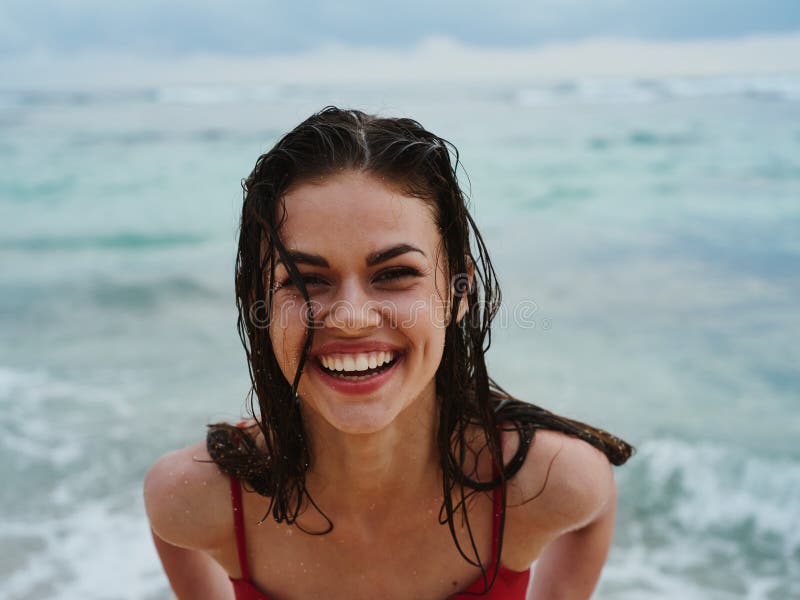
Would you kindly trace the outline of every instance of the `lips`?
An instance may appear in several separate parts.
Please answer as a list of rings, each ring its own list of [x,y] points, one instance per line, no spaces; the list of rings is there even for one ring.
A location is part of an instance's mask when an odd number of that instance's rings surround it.
[[[318,358],[311,361],[315,374],[327,385],[340,393],[357,395],[370,393],[378,389],[386,383],[392,378],[403,361],[404,357],[402,353],[398,353],[398,355],[388,368],[376,374],[359,379],[348,377],[344,377],[333,375],[322,367]]]

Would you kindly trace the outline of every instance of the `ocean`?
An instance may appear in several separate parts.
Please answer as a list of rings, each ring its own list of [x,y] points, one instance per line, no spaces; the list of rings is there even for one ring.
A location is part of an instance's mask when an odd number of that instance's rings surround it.
[[[0,88],[0,496],[0,597],[9,599],[165,599],[171,596],[149,535],[141,494],[142,477],[157,455],[202,439],[205,423],[242,416],[249,382],[236,327],[233,275],[242,179],[283,132],[328,103],[414,119],[459,147],[461,180],[497,271],[504,300],[488,356],[490,375],[516,396],[612,431],[637,446],[637,455],[615,471],[621,494],[614,542],[594,598],[598,600],[783,600],[800,597],[800,166],[800,75],[579,79],[499,85],[190,85],[131,88]]]

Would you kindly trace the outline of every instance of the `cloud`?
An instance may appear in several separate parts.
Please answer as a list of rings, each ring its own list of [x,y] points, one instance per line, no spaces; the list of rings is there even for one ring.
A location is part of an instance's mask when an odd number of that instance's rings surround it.
[[[359,46],[331,43],[318,49],[293,54],[252,56],[194,55],[167,59],[126,53],[95,52],[76,55],[55,55],[45,52],[34,53],[25,57],[0,58],[0,77],[8,87],[113,87],[118,86],[235,84],[246,85],[281,84],[444,83],[448,82],[523,83],[539,79],[558,80],[579,77],[642,77],[774,74],[800,71],[800,34],[791,35],[755,36],[740,39],[694,42],[648,42],[612,39],[591,39],[573,43],[557,43],[534,48],[484,48],[464,44],[446,37],[431,37],[407,49],[393,49],[376,46]]]
[[[4,12],[2,5],[0,5],[0,57],[4,55],[10,55],[29,50],[33,44],[24,31],[18,25],[13,18]]]
[[[800,31],[800,11],[795,0],[738,0],[734,11],[728,0],[709,0],[699,3],[688,0],[560,0],[473,2],[446,0],[433,3],[417,0],[381,4],[362,0],[308,0],[300,4],[271,0],[230,0],[226,2],[207,2],[141,0],[135,3],[112,3],[100,0],[4,0],[0,13],[0,54],[23,54],[38,50],[54,53],[127,52],[157,56],[183,56],[193,54],[282,54],[309,51],[331,43],[387,48],[410,47],[432,36],[448,36],[471,46],[520,48],[599,37],[668,40],[733,37],[757,33]]]

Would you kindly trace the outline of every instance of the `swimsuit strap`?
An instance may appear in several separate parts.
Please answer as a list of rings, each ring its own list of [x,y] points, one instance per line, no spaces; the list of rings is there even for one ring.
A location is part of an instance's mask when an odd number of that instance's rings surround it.
[[[497,563],[499,568],[499,558],[498,553],[500,529],[500,524],[502,512],[502,489],[498,486],[493,493],[493,524],[491,564]]]
[[[249,581],[250,578],[246,555],[246,543],[243,514],[241,484],[239,480],[231,475],[230,482],[234,519],[234,524],[236,537],[238,557],[241,571],[241,578]]]
[[[500,530],[500,524],[502,513],[502,490],[499,484],[493,491],[493,522],[492,545],[491,564],[496,564],[497,568],[500,569],[500,559],[498,553]],[[493,463],[493,477],[496,478],[500,475],[496,466]],[[501,449],[503,433],[501,428],[500,435]]]
[[[230,481],[231,495],[234,518],[234,524],[237,546],[237,550],[241,573],[241,578],[249,581],[250,577],[247,561],[245,529],[244,526],[244,514],[242,502],[242,497],[241,484],[238,478],[230,476]],[[241,421],[236,425],[239,429],[248,422],[246,421]]]

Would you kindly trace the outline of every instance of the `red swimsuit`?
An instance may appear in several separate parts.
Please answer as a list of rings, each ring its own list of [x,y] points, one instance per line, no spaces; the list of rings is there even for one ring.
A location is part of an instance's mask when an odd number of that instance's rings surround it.
[[[241,572],[241,579],[229,578],[233,585],[236,600],[270,600],[268,596],[256,587],[250,578],[246,557],[246,548],[242,504],[242,494],[239,480],[231,477],[230,481],[238,555]],[[499,565],[497,576],[493,586],[483,598],[499,600],[524,600],[529,582],[530,568],[521,572],[514,571]],[[500,488],[495,488],[493,495],[494,511],[493,526],[492,559],[490,565],[494,565],[498,560],[497,551],[500,519],[501,501]],[[448,600],[466,600],[483,591],[484,587],[483,577],[479,577],[463,592],[450,596]],[[491,576],[492,566],[487,571]]]

